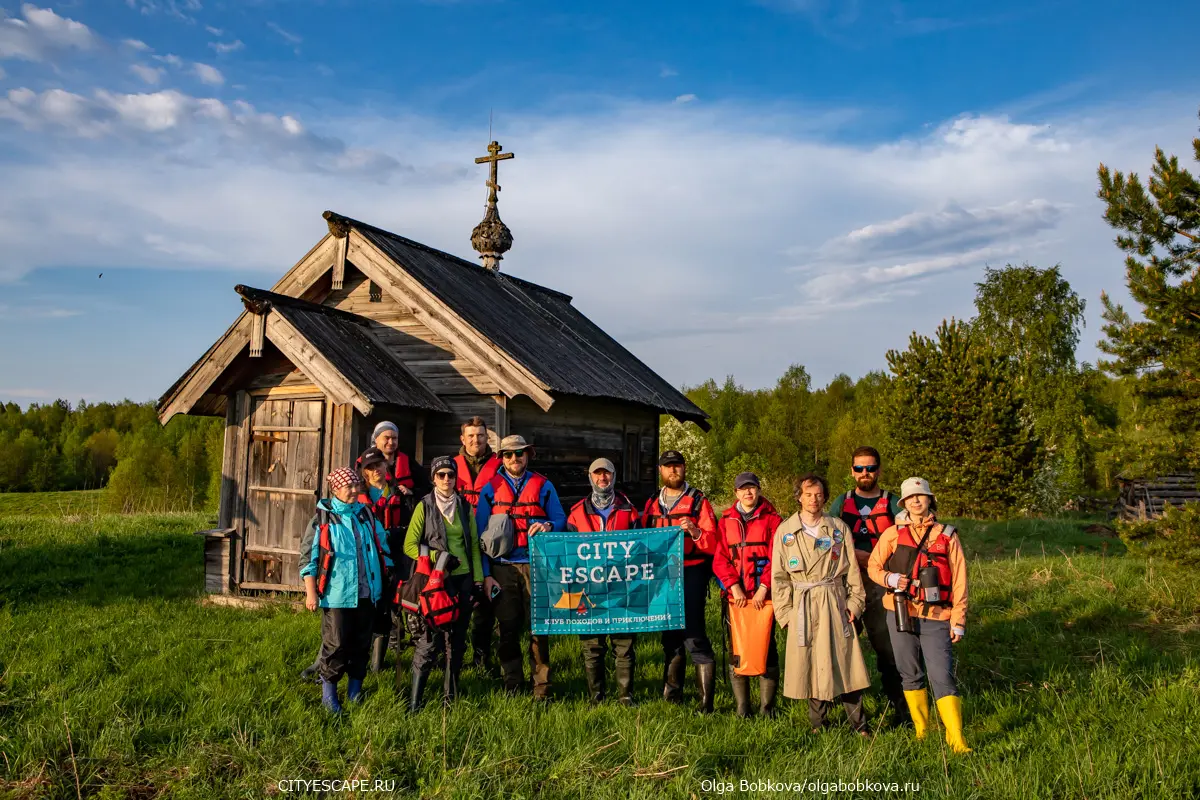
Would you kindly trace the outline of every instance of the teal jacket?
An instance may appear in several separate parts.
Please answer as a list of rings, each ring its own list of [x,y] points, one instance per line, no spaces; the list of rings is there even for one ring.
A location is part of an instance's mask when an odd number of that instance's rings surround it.
[[[357,502],[343,503],[335,498],[328,498],[317,501],[318,514],[313,517],[301,540],[300,555],[300,578],[317,577],[320,554],[320,538],[321,510],[329,513],[330,536],[334,558],[326,589],[319,601],[321,608],[356,608],[359,601],[359,569],[365,568],[372,603],[378,602],[384,591],[385,581],[380,568],[380,552],[385,567],[390,569],[393,565],[388,547],[386,532],[366,505]],[[359,531],[360,547],[356,550],[353,524]]]

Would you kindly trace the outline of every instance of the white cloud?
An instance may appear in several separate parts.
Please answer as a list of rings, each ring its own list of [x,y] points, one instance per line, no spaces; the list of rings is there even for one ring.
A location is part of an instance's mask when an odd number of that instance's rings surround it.
[[[294,45],[298,45],[303,42],[303,38],[299,35],[295,34],[284,29],[275,22],[268,22],[267,27],[273,31],[290,44]]]
[[[193,64],[193,72],[200,81],[209,85],[220,85],[224,84],[224,77],[218,69],[209,65],[197,62]]]
[[[854,375],[883,367],[885,350],[903,344],[914,327],[927,334],[946,316],[968,317],[983,265],[1025,261],[1046,266],[1057,262],[1089,307],[1088,334],[1093,338],[1100,289],[1123,295],[1123,261],[1095,197],[1097,163],[1145,172],[1156,144],[1186,156],[1196,114],[1192,97],[1160,97],[1137,107],[1017,120],[988,115],[952,119],[921,134],[874,143],[839,143],[830,131],[807,128],[821,113],[706,104],[615,105],[578,117],[512,116],[501,140],[518,157],[501,168],[501,211],[516,240],[501,269],[573,294],[577,305],[674,383],[733,373],[750,386],[769,384],[791,362],[804,362],[818,381],[843,371]],[[48,265],[232,269],[238,281],[268,285],[326,231],[319,213],[327,207],[472,259],[468,235],[481,216],[483,170],[471,162],[481,150],[478,132],[411,114],[329,118],[276,115],[242,104],[164,92],[154,99],[115,95],[61,96],[19,90],[0,102],[0,114],[30,128],[94,138],[74,148],[50,136],[30,137],[24,148],[46,139],[41,156],[3,166],[6,192],[0,193],[0,239],[9,276]],[[421,169],[382,168],[391,152]],[[346,131],[352,143],[325,138],[313,130]],[[0,126],[0,143],[15,135],[15,126]],[[235,297],[215,316],[236,314]],[[680,316],[664,319],[663,308],[680,309]],[[1080,356],[1095,358],[1086,338]],[[212,342],[195,341],[197,354]]]
[[[208,46],[214,50],[219,55],[223,55],[243,49],[244,45],[240,39],[235,41],[226,43],[220,42],[210,42]]]
[[[148,51],[152,48],[143,41],[135,39],[122,39],[122,45],[132,50],[140,52]]]
[[[162,77],[165,73],[164,69],[141,64],[134,64],[129,67],[131,71],[147,84],[156,85],[160,83]]]
[[[673,102],[679,105],[691,103],[697,100],[697,95],[689,93],[687,94],[683,94],[676,97]]]
[[[31,61],[46,61],[60,53],[73,50],[84,51],[92,49],[97,43],[96,37],[86,25],[58,15],[51,9],[44,9],[28,3],[21,6],[22,19],[6,17],[0,9],[0,59],[10,58]]]
[[[169,54],[160,56],[158,55],[152,56],[157,60],[175,68],[181,68],[183,65],[183,59],[176,55],[172,54]]]
[[[668,78],[678,76],[679,72],[675,69],[665,65],[660,68],[659,77],[662,78]]]
[[[209,34],[220,37],[224,35],[224,30],[210,25],[206,25],[205,29]]]

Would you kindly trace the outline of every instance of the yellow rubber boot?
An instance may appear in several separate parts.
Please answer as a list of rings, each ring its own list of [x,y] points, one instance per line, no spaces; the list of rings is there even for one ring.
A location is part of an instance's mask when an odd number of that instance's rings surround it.
[[[919,740],[924,738],[928,727],[930,712],[927,689],[905,690],[904,693],[913,723],[916,737]]]
[[[961,698],[956,695],[948,695],[937,700],[938,712],[946,731],[945,735],[947,743],[955,753],[968,753],[972,752],[965,741],[963,734],[963,728]]]

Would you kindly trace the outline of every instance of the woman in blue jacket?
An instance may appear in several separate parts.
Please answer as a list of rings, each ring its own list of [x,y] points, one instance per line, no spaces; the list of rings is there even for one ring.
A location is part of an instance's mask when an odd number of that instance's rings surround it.
[[[316,514],[301,540],[300,574],[306,588],[306,607],[311,611],[322,608],[321,645],[318,667],[322,685],[322,704],[333,713],[341,713],[338,684],[343,674],[348,674],[347,701],[361,701],[363,680],[367,670],[375,607],[386,586],[385,573],[392,568],[386,533],[369,508],[357,500],[359,477],[352,469],[341,468],[330,473],[327,479],[333,497],[318,501]]]

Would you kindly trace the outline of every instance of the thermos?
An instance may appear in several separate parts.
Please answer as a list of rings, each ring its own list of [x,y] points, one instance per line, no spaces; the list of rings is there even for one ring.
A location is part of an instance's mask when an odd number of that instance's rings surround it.
[[[896,627],[897,633],[908,633],[913,632],[913,627],[908,605],[908,595],[907,591],[898,589],[892,589],[895,608]]]
[[[939,585],[939,577],[937,568],[932,565],[927,565],[919,570],[918,574],[920,598],[925,604],[939,604],[945,601]]]

